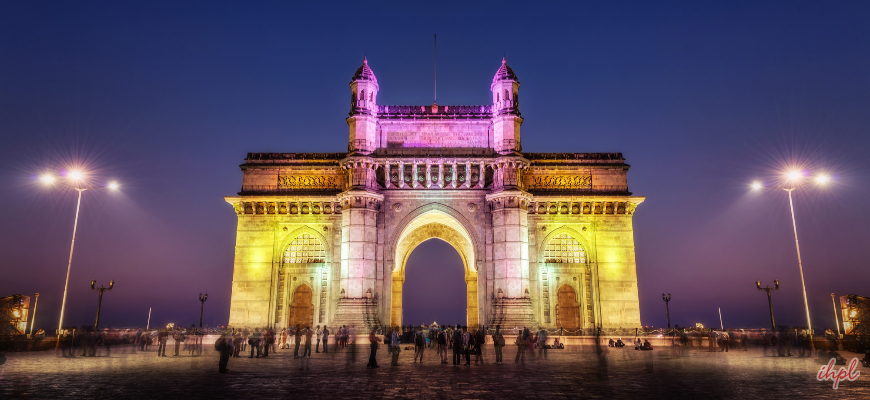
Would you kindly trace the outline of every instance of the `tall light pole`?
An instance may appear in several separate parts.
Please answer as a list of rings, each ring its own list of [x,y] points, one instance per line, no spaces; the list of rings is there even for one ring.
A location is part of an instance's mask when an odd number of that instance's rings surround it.
[[[35,300],[33,309],[33,313],[30,328],[30,334],[32,337],[33,328],[35,321],[36,310],[38,303],[38,301],[39,293],[35,293]]]
[[[99,292],[98,300],[98,304],[95,321],[94,328],[95,333],[98,333],[98,328],[101,306],[101,302],[102,296],[104,291],[111,291],[113,288],[114,282],[115,281],[111,280],[108,288],[104,288],[102,285],[99,288],[95,287],[96,280],[91,280],[91,286],[92,290],[95,290]]]
[[[208,298],[207,292],[204,296],[201,292],[199,295],[199,300],[201,304],[200,327],[199,325],[200,330],[197,342],[197,350],[199,355],[203,354],[202,353],[202,324],[204,305]]]
[[[834,310],[835,322],[837,329],[838,339],[840,336],[839,321],[837,315],[837,309],[835,299],[835,293],[831,293],[833,309]],[[35,306],[34,308],[34,313],[35,311]]]
[[[759,291],[765,291],[767,294],[769,305],[770,314],[772,327],[772,331],[775,335],[776,327],[774,318],[774,314],[772,306],[772,302],[771,291],[778,290],[779,286],[778,280],[774,280],[775,286],[773,289],[768,286],[762,288],[758,279],[756,284]]]
[[[666,296],[663,292],[662,297],[663,300],[666,304],[666,313],[667,317],[668,331],[671,331],[671,326],[669,316],[669,302],[671,299],[671,295],[669,292]],[[672,335],[672,340],[673,338],[673,333]]]
[[[800,178],[802,178],[802,173],[798,171],[792,171],[787,174],[788,187],[771,187],[781,189],[787,192],[789,197],[789,201],[794,233],[799,269],[801,280],[803,297],[804,301],[808,327],[811,336],[810,343],[810,349],[814,351],[814,344],[812,338],[812,328],[804,277],[802,267],[799,244],[796,226],[796,222],[793,204],[792,193],[795,189],[802,187],[810,183],[797,184]],[[831,179],[826,175],[818,175],[815,179],[816,184],[824,184]],[[751,185],[755,190],[764,187],[761,183],[756,182]]]
[[[73,170],[67,174],[67,179],[72,183],[60,182],[52,175],[43,175],[40,179],[44,184],[49,185],[57,182],[78,191],[76,210],[67,271],[66,276],[58,329],[58,347],[60,342],[60,332],[63,328],[63,321],[65,309],[65,304],[67,296],[69,279],[74,248],[75,239],[80,208],[82,193],[86,190],[108,188],[114,190],[118,189],[118,185],[115,181],[103,186],[82,186],[84,175],[82,172]]]

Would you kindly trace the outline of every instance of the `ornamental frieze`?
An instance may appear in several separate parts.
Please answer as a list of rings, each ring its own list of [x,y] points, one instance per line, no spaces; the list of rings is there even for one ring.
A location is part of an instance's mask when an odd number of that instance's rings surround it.
[[[340,184],[338,176],[322,176],[300,175],[283,175],[278,177],[278,189],[328,189],[335,188]]]
[[[587,189],[592,188],[592,175],[572,175],[550,176],[541,176],[527,175],[526,182],[527,189],[548,189],[552,190],[567,189]]]

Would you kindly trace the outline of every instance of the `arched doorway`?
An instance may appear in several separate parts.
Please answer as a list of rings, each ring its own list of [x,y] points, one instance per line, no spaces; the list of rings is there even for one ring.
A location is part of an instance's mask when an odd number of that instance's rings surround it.
[[[469,326],[475,326],[479,324],[478,289],[475,246],[471,236],[466,228],[455,218],[446,212],[437,209],[433,209],[422,213],[405,225],[397,239],[394,256],[395,263],[392,275],[392,285],[390,311],[390,326],[403,325],[403,288],[405,280],[405,269],[409,256],[416,247],[427,240],[435,238],[440,239],[453,247],[462,259],[466,292],[467,315],[465,324]]]
[[[313,311],[312,292],[311,288],[304,284],[298,287],[292,295],[289,313],[289,326],[295,326],[300,323],[303,327],[307,325],[310,326],[313,324]]]
[[[556,310],[556,326],[566,329],[575,330],[580,327],[581,323],[580,314],[580,308],[577,296],[575,290],[568,285],[562,285],[558,291]]]
[[[405,325],[415,325],[436,323],[441,324],[465,324],[467,320],[467,307],[466,288],[464,284],[464,265],[459,253],[448,243],[439,239],[431,239],[423,242],[414,249],[407,259],[402,303],[403,307],[403,321]]]

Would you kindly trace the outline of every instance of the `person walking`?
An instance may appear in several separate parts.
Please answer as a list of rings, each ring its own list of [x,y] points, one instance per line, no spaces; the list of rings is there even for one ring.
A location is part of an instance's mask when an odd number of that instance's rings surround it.
[[[517,345],[517,353],[515,359],[515,363],[522,362],[520,363],[524,364],[525,354],[525,347],[526,343],[524,335],[524,331],[520,331],[514,343]]]
[[[322,337],[322,331],[319,324],[318,326],[317,324],[314,334],[316,341],[315,353],[320,353],[320,344]]]
[[[369,360],[366,366],[368,368],[379,368],[376,358],[377,352],[379,345],[379,340],[376,334],[377,328],[372,328],[369,335],[370,347],[370,351],[371,349]]]
[[[228,361],[230,357],[234,352],[234,339],[232,335],[228,332],[224,332],[221,336],[215,343],[215,348],[220,352],[219,367],[219,373],[226,373],[229,371],[227,368]]]
[[[260,349],[261,341],[261,336],[260,332],[255,330],[253,334],[249,336],[248,343],[250,346],[250,358],[254,358],[255,350],[256,352],[256,358],[259,358],[261,354],[261,347]]]
[[[168,332],[165,330],[159,330],[158,335],[158,356],[165,357],[166,346],[168,339]]]
[[[492,334],[492,338],[495,350],[496,358],[496,364],[502,364],[503,356],[502,351],[505,344],[504,338],[500,330],[500,325],[496,325],[496,331]]]
[[[730,339],[729,335],[726,331],[722,331],[721,336],[720,334],[722,344],[722,348],[719,352],[728,352],[729,350],[729,339]]]
[[[324,347],[323,353],[328,353],[328,341],[330,333],[329,329],[325,324],[322,331],[323,349]]]
[[[241,332],[235,332],[232,339],[233,339],[233,352],[232,356],[236,358],[240,357],[239,354],[242,346],[243,340],[243,336],[242,338]]]
[[[294,359],[300,358],[299,357],[299,349],[301,344],[303,331],[302,330],[301,324],[297,324],[294,333]]]
[[[400,335],[398,326],[393,327],[393,332],[391,336],[390,349],[392,353],[392,359],[391,366],[399,366],[398,362],[398,358],[401,351]]]
[[[548,332],[542,327],[538,333],[538,339],[537,343],[539,351],[538,354],[538,358],[548,359],[547,348]]]
[[[452,335],[451,342],[453,353],[453,365],[458,367],[461,363],[461,357],[463,350],[462,348],[463,344],[463,337],[461,328],[458,324]]]

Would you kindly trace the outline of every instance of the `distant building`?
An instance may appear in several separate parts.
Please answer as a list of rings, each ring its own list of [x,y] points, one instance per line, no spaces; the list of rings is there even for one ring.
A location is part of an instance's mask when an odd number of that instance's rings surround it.
[[[632,216],[644,197],[632,196],[627,187],[628,166],[620,153],[523,153],[520,133],[519,80],[503,59],[491,83],[492,104],[471,106],[433,105],[399,106],[378,104],[379,84],[366,59],[350,81],[349,143],[346,153],[249,153],[242,166],[243,184],[238,196],[225,197],[238,215],[230,320],[232,326],[292,326],[298,323],[359,326],[377,324],[402,325],[402,299],[406,262],[416,245],[435,237],[452,245],[464,261],[467,292],[467,325],[491,324],[576,328],[639,327],[640,323]]]

